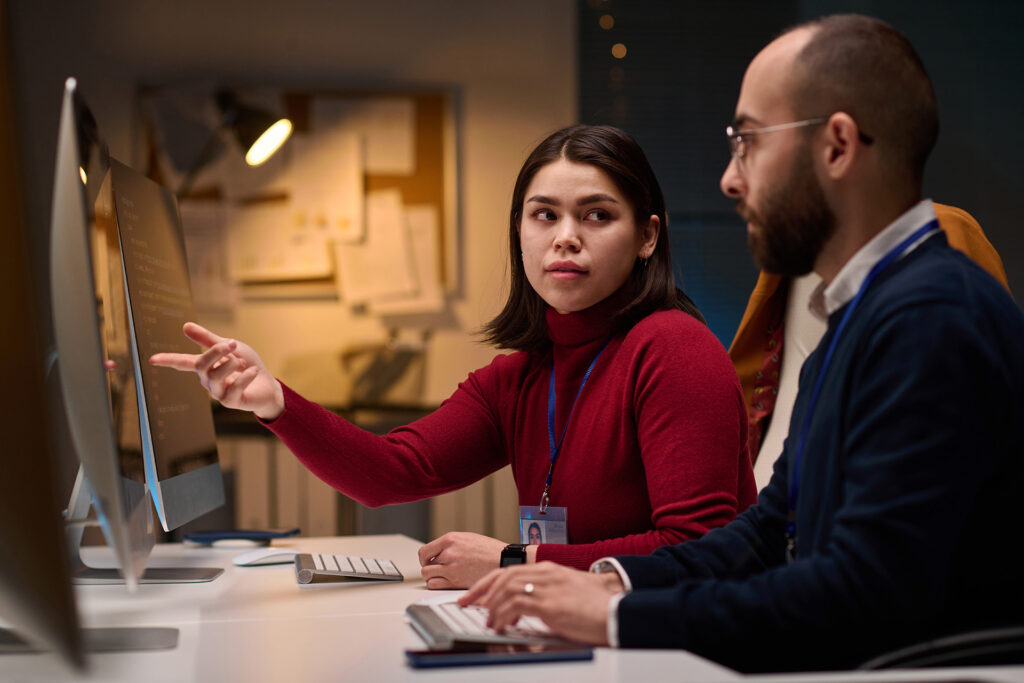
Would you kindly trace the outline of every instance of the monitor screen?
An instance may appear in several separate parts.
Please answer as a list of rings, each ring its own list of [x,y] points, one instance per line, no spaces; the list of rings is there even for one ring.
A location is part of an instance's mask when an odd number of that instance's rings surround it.
[[[120,242],[128,308],[129,333],[139,389],[138,399],[146,477],[164,530],[170,531],[225,503],[222,475],[218,462],[210,395],[190,375],[152,365],[145,360],[156,351],[195,352],[198,348],[181,333],[184,322],[195,319],[184,241],[176,199],[170,191],[112,158],[110,172],[114,211]]]

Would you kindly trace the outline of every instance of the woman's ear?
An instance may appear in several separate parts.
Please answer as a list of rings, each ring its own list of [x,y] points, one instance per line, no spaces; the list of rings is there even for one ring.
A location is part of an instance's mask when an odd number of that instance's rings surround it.
[[[641,229],[641,241],[638,256],[645,259],[651,257],[655,249],[660,233],[660,218],[656,215],[651,215],[649,220],[645,226]]]

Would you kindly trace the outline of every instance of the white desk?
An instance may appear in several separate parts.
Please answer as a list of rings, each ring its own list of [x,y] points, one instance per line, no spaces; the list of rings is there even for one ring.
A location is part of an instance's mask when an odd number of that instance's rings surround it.
[[[423,645],[403,619],[406,605],[436,594],[425,589],[416,557],[418,541],[398,535],[333,538],[302,538],[283,544],[305,551],[392,558],[407,579],[395,584],[330,584],[299,588],[291,565],[239,568],[229,562],[241,550],[161,545],[156,548],[149,566],[222,566],[226,574],[207,584],[145,585],[133,596],[119,586],[80,586],[76,590],[84,626],[171,626],[179,629],[179,642],[176,650],[157,652],[91,655],[88,674],[76,677],[55,655],[0,655],[0,681],[294,681],[298,683],[325,681],[556,681],[596,683],[674,680],[735,681],[742,675],[684,651],[638,651],[598,649],[592,662],[414,670],[406,665],[403,650]],[[963,680],[1024,681],[1023,667],[857,675],[750,677],[759,681],[830,680],[842,681]],[[109,554],[105,548],[90,548],[85,553],[87,561],[100,567]]]

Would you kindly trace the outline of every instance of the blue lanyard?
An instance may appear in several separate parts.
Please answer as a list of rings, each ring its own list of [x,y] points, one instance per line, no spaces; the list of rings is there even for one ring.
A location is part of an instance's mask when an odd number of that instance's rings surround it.
[[[591,362],[584,376],[572,405],[561,435],[556,443],[554,434],[555,430],[555,416],[556,398],[554,361],[550,374],[548,404],[548,429],[550,456],[550,465],[540,503],[540,513],[544,515],[548,506],[550,490],[553,479],[553,471],[558,456],[570,421],[579,398],[600,356],[611,341],[611,337],[609,337]]]
[[[796,548],[795,522],[796,518],[796,508],[799,492],[799,479],[805,443],[823,382],[839,340],[842,336],[851,317],[867,290],[880,273],[895,261],[914,243],[939,227],[937,220],[933,219],[905,239],[873,266],[847,308],[827,348],[823,362],[817,376],[803,421],[796,450],[790,483],[788,516],[786,530],[787,543],[786,548],[787,558],[790,562],[795,558]]]

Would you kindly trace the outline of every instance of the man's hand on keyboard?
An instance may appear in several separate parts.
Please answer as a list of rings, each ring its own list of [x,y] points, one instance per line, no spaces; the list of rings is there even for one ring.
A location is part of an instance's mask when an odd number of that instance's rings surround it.
[[[539,617],[556,634],[572,640],[598,645],[607,645],[607,626],[609,599],[624,589],[616,574],[596,574],[575,570],[548,562],[536,564],[515,566],[493,571],[472,587],[458,602],[462,605],[477,604],[488,608],[490,613],[488,625],[499,632],[515,624],[521,615]]]
[[[499,566],[501,553],[506,544],[499,540],[478,534],[465,532],[449,532],[420,548],[418,554],[421,565],[421,574],[425,580],[429,589],[442,589],[467,588],[486,574]]]

